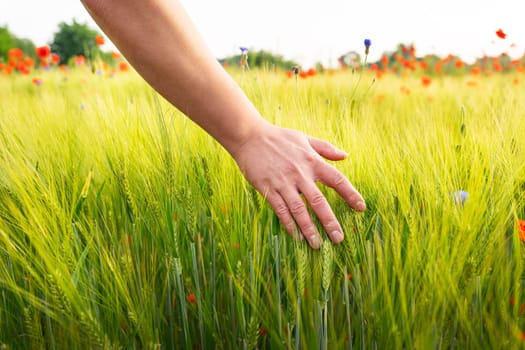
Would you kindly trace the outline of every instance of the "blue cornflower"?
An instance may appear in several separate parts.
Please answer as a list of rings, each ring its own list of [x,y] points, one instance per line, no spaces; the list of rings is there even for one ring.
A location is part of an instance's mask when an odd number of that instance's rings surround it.
[[[371,40],[369,39],[364,39],[365,50],[365,54],[368,54],[369,53],[369,49],[371,45]]]
[[[240,66],[244,69],[249,69],[248,62],[248,48],[244,47],[239,47],[239,48],[241,51]]]
[[[466,191],[462,190],[458,190],[453,193],[452,196],[454,202],[459,205],[464,205],[464,204],[467,199],[469,195],[470,194]]]

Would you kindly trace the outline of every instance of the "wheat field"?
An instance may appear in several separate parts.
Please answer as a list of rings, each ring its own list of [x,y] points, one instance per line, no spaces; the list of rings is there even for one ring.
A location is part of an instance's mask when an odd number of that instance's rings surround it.
[[[334,163],[366,198],[368,209],[363,214],[352,211],[331,189],[322,187],[345,231],[345,242],[335,246],[327,238],[319,251],[311,250],[304,241],[294,241],[280,225],[269,205],[244,179],[230,156],[210,137],[160,97],[133,71],[111,77],[80,70],[69,72],[42,72],[39,86],[24,77],[0,78],[0,345],[1,349],[319,349],[522,349],[525,336],[524,249],[517,220],[525,219],[525,87],[514,74],[436,77],[425,87],[418,77],[387,75],[377,79],[369,72],[344,71],[297,80],[271,70],[230,71],[267,120],[332,142],[350,154],[347,160]]]

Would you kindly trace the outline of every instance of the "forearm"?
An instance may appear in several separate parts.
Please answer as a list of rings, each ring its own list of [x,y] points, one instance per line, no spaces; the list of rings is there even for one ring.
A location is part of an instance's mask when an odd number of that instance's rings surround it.
[[[265,121],[232,78],[225,72],[208,50],[181,5],[175,0],[81,0],[100,26],[137,70],[157,91],[220,142],[232,155],[247,179],[266,198],[289,233],[296,236],[296,226],[312,247],[319,248],[322,240],[308,210],[307,202],[315,213],[333,242],[342,242],[343,230],[323,194],[315,183],[320,182],[333,188],[355,209],[364,210],[366,206],[361,196],[342,173],[322,159],[341,160],[348,155],[326,142],[308,137],[298,131],[276,127]]]
[[[174,0],[82,0],[84,5],[98,24],[146,81],[154,87],[158,92],[216,139],[232,154],[242,145],[263,125],[267,124],[233,79],[224,70],[210,52],[179,2]]]

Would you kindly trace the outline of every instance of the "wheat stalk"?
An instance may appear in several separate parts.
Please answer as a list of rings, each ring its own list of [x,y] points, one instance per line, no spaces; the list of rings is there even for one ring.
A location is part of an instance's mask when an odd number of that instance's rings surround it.
[[[331,282],[333,270],[333,264],[334,260],[332,243],[328,242],[324,242],[321,247],[322,281],[322,287],[324,294],[324,301],[327,302],[327,297]]]

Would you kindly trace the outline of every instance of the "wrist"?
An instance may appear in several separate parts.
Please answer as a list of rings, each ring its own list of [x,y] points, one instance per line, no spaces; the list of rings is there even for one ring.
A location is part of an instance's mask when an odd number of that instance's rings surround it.
[[[242,152],[242,149],[248,144],[257,139],[264,138],[264,135],[269,135],[274,125],[267,121],[261,116],[258,114],[252,118],[249,123],[244,123],[241,127],[236,129],[237,135],[220,143],[230,153],[233,158],[237,160]]]

